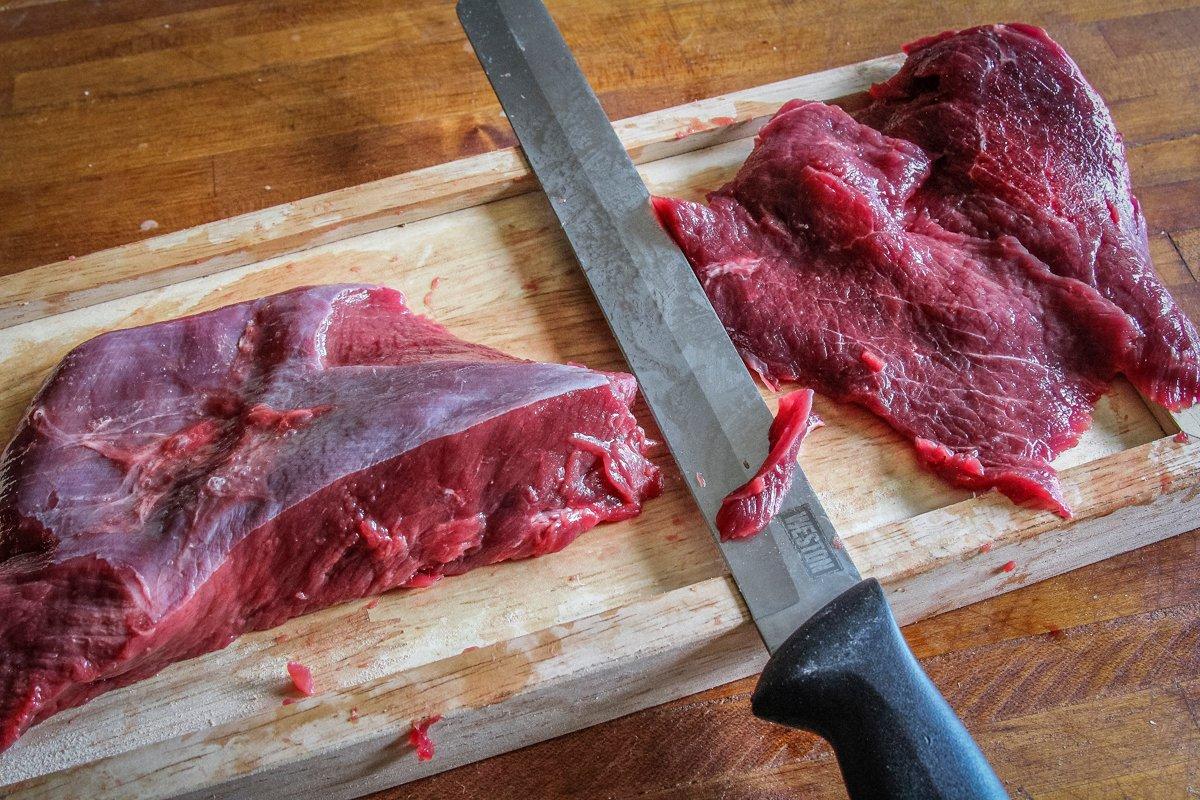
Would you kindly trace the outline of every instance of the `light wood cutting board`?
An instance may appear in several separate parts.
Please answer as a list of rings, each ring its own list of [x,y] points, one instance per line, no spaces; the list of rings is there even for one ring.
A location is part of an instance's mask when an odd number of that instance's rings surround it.
[[[420,590],[349,603],[240,639],[225,650],[170,667],[154,678],[112,693],[36,727],[0,759],[0,790],[12,798],[298,797],[349,798],[502,752],[757,672],[766,654],[678,475],[660,446],[655,455],[667,474],[667,491],[637,519],[596,529],[559,555],[482,570]],[[517,151],[510,148],[0,278],[0,364],[9,380],[0,392],[0,431],[6,439],[40,381],[67,349],[103,331],[162,320],[314,282],[364,281],[393,285],[457,334],[526,357],[621,370],[622,362],[547,206]],[[903,623],[966,604],[1195,528],[1200,507],[1200,444],[1175,441],[1181,428],[1200,436],[1198,414],[1171,415],[1149,406],[1121,380],[1099,405],[1093,429],[1057,462],[1075,519],[1019,508],[995,494],[972,497],[919,471],[906,444],[867,413],[818,401],[826,425],[806,442],[801,461],[863,572],[881,578]],[[754,133],[775,108],[792,97],[860,103],[858,94],[899,67],[897,55],[620,121],[615,124],[653,192],[696,197],[730,177],[749,151]],[[411,721],[438,712],[436,759],[420,764],[405,743]],[[313,668],[319,695],[289,706],[285,663],[295,658]]]

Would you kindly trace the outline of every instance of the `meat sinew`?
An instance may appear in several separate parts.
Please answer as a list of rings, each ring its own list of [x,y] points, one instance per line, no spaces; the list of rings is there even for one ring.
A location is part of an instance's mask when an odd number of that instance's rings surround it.
[[[26,727],[58,711],[155,673],[172,662],[224,647],[243,631],[268,628],[305,612],[400,586],[419,586],[487,564],[554,552],[599,522],[628,518],[661,489],[658,471],[645,457],[646,439],[629,410],[636,388],[632,376],[520,360],[455,338],[438,324],[410,312],[397,292],[377,287],[344,285],[304,288],[182,319],[101,335],[70,352],[36,396],[3,458],[0,509],[0,749],[11,745]]]
[[[1013,498],[1069,515],[1051,460],[1087,429],[1094,404],[1118,370],[1170,407],[1195,403],[1200,380],[1196,332],[1157,278],[1148,262],[1145,225],[1130,189],[1123,149],[1107,112],[1067,55],[1041,31],[1025,26],[991,26],[917,42],[898,76],[873,92],[879,98],[860,118],[898,136],[889,136],[831,106],[795,101],[785,104],[760,134],[754,150],[735,178],[701,204],[656,197],[658,216],[685,252],[747,364],[770,384],[795,380],[875,412],[912,441],[922,464],[956,484],[976,491],[994,487]]]

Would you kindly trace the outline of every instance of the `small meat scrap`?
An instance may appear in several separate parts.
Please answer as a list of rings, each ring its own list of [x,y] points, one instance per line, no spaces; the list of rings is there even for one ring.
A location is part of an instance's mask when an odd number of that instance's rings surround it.
[[[314,688],[314,682],[311,669],[299,662],[293,661],[288,661],[286,667],[287,671],[295,688],[302,694],[306,696],[311,696],[315,693]]]
[[[442,716],[438,714],[425,717],[417,721],[412,722],[412,728],[408,737],[409,746],[415,749],[418,760],[422,762],[431,760],[435,753],[435,745],[428,732],[430,727],[441,720]]]
[[[716,516],[716,523],[722,540],[744,539],[754,536],[763,530],[777,513],[791,485],[797,466],[797,456],[805,435],[823,423],[812,411],[813,391],[808,388],[788,393],[780,399],[779,410],[769,430],[769,452],[767,458],[750,481],[727,496]]]

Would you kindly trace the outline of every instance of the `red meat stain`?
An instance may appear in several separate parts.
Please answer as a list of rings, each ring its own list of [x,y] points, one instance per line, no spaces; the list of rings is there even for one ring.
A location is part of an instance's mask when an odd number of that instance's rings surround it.
[[[1001,566],[1000,570],[1006,573],[1010,573],[1014,571],[1016,567],[1016,562],[1011,560]]]
[[[369,610],[377,607],[380,601],[380,597],[376,597],[371,600],[365,605],[365,609]]]
[[[352,724],[356,724],[359,719],[359,713],[357,707],[351,707],[349,714],[349,720]]]
[[[1181,444],[1186,444],[1190,442],[1190,436],[1186,431],[1180,430],[1173,438],[1174,441]]]
[[[686,125],[683,129],[676,131],[673,137],[677,140],[681,140],[691,135],[702,132],[711,128],[700,119],[693,117]]]
[[[418,760],[423,762],[431,760],[435,753],[435,745],[428,733],[429,728],[442,719],[442,715],[431,715],[420,720],[412,722],[412,729],[409,734],[408,739],[409,746],[415,749]]]
[[[1049,639],[1054,640],[1061,640],[1065,638],[1066,634],[1061,629],[1057,628],[1051,628],[1046,635]]]
[[[539,291],[540,287],[540,282],[536,279],[531,279],[521,284],[521,288],[526,291],[535,293]]]
[[[988,541],[979,546],[979,553],[984,554],[988,553],[993,549],[994,545],[993,541]]]
[[[737,121],[734,117],[726,116],[718,116],[710,119],[710,123],[714,126],[725,126],[733,124]]]
[[[432,310],[433,308],[433,299],[434,293],[440,285],[441,280],[440,276],[435,276],[431,281],[429,291],[423,296],[423,305]]]
[[[680,534],[672,532],[666,535],[665,539],[670,542],[677,542],[684,541],[685,537]]]

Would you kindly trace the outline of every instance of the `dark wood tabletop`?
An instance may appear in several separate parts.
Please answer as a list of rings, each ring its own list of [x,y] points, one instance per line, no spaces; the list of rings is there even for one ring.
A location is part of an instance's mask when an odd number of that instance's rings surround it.
[[[515,143],[448,3],[419,0],[106,0],[0,0],[0,269],[4,274],[149,236],[158,234]],[[1200,8],[1185,2],[863,2],[574,0],[549,4],[612,119],[898,51],[908,39],[981,22],[1022,20],[1042,25],[1068,49],[1107,101],[1129,146],[1135,188],[1146,212],[1160,272],[1195,320],[1200,312]],[[1016,799],[1200,798],[1200,532],[1194,532],[906,628],[915,651],[968,725]],[[532,800],[536,798],[837,798],[845,796],[830,749],[816,738],[755,721],[747,708],[753,680],[746,680],[376,795],[381,798]]]

